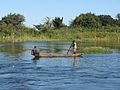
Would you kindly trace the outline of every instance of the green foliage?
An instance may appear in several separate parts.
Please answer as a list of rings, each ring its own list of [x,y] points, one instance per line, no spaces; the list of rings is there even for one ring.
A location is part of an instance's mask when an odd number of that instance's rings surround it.
[[[38,25],[34,25],[36,29],[40,31],[41,32],[45,31],[44,30],[44,26],[45,28],[44,24],[40,24]]]
[[[53,26],[51,19],[48,17],[46,17],[44,23],[43,24],[35,25],[34,25],[36,29],[40,31],[41,32],[46,32],[54,27]]]
[[[54,27],[53,26],[52,21],[50,17],[46,17],[45,20],[44,25],[50,28]]]
[[[100,28],[106,26],[120,26],[120,14],[117,14],[116,18],[118,19],[114,19],[109,15],[98,15],[98,16],[94,14],[90,13],[85,13],[87,14],[81,14],[78,16],[72,21],[70,26],[73,27],[78,27],[93,28]]]
[[[120,28],[120,14],[119,12],[116,16],[115,24],[119,26]]]
[[[104,26],[103,29],[104,32],[116,32],[120,33],[120,27],[118,26]]]
[[[8,24],[8,25],[5,23],[1,21],[0,22],[0,32],[3,34],[1,36],[4,38],[9,37],[7,36],[13,35],[17,32],[16,31],[12,24]]]
[[[119,12],[116,16],[117,20],[120,20],[120,14]]]
[[[62,18],[58,17],[54,17],[56,18],[52,20],[52,21],[54,28],[57,28],[55,29],[60,28],[64,26],[62,22],[63,22],[63,16]]]
[[[72,21],[71,26],[77,26],[84,27],[93,28],[97,28],[101,26],[101,24],[100,24],[98,16],[94,15],[96,14],[89,13],[85,13],[87,14],[81,14]]]
[[[103,27],[104,26],[110,26],[108,25],[112,26],[116,24],[114,24],[115,22],[115,20],[109,15],[100,15],[98,16]]]
[[[57,17],[56,18],[51,20],[49,17],[46,17],[44,22],[42,23],[44,24],[35,25],[34,24],[35,28],[26,27],[23,23],[25,19],[23,18],[25,17],[19,14],[9,14],[9,15],[2,18],[2,20],[0,20],[0,42],[18,42],[35,41],[56,41],[60,40],[65,41],[65,40],[70,41],[74,39],[81,41],[81,40],[85,41],[96,40],[102,40],[107,41],[111,40],[120,41],[120,23],[119,16],[117,19],[113,19],[110,15],[102,15],[96,16],[95,14],[89,13],[85,13],[87,14],[82,14],[75,18],[76,19],[72,21],[71,26],[73,27],[68,27],[63,24],[63,18]]]
[[[25,20],[24,16],[19,14],[10,14],[12,13],[9,14],[6,16],[2,18],[2,21],[6,23],[7,24],[12,24],[16,26],[16,25],[23,24],[21,23],[25,21]]]
[[[120,28],[120,20],[117,20],[116,22],[116,26],[117,24]]]
[[[2,22],[8,25],[12,25],[16,30],[16,31],[20,31],[22,26],[22,24],[25,20],[24,16],[19,14],[10,14],[12,13],[9,14],[6,16],[2,18],[1,22]]]

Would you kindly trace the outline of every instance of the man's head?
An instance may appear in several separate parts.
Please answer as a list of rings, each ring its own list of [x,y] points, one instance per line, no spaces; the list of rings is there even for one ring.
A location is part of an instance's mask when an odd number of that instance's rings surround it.
[[[36,46],[33,47],[36,48]]]
[[[75,40],[72,41],[75,42]]]

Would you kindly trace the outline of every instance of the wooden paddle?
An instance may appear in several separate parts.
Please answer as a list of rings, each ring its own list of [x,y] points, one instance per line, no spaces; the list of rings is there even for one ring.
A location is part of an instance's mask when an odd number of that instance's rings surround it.
[[[68,50],[67,55],[68,53],[69,52],[72,45],[73,44],[71,44]]]

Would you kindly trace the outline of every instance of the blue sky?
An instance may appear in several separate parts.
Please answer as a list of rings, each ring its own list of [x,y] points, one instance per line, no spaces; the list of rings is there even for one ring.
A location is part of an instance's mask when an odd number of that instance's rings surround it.
[[[1,0],[0,3],[0,19],[5,16],[9,14],[10,13],[18,13],[24,16],[26,20],[24,24],[27,26],[33,27],[33,25],[37,25],[38,24],[43,23],[45,18],[48,17],[52,18],[52,19],[56,17],[63,17],[64,21],[62,22],[64,23],[68,25],[69,25],[69,22],[74,19],[74,18],[82,13],[84,13],[91,12],[96,14],[97,15],[110,15],[114,18],[119,12],[120,14],[120,0]]]

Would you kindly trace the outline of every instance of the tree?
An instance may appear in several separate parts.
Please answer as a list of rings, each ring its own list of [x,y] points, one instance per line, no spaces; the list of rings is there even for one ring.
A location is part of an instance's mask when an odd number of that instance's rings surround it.
[[[119,12],[116,16],[117,20],[116,18],[116,25],[120,26],[120,14]]]
[[[115,21],[110,15],[100,15],[98,16],[103,27],[104,26],[113,26]]]
[[[45,32],[51,29],[53,26],[51,18],[47,17],[46,17],[44,22],[42,23],[44,24],[34,25],[36,29],[40,31],[41,32]]]
[[[87,14],[81,14],[74,19],[71,23],[71,26],[77,26],[84,27],[93,28],[97,28],[101,26],[98,16],[94,15],[96,14],[89,13],[85,13]]]
[[[116,16],[117,20],[120,20],[120,14],[119,12]]]
[[[45,28],[44,24],[40,24],[38,25],[34,25],[37,30],[41,32],[44,32],[44,26]]]
[[[46,17],[45,20],[44,25],[50,28],[54,27],[53,26],[52,21],[50,17]]]
[[[56,18],[52,20],[52,21],[54,28],[59,28],[65,26],[63,23],[63,16],[62,18],[58,17],[54,17]]]
[[[10,36],[14,34],[16,31],[12,24],[8,24],[8,25],[4,22],[0,21],[0,33],[3,33],[1,35],[4,37]]]
[[[23,15],[17,14],[10,14],[12,13],[8,14],[7,16],[3,17],[1,21],[7,24],[7,25],[11,24],[12,25],[16,28],[16,31],[21,30],[18,28],[20,28],[25,20],[25,17]]]

